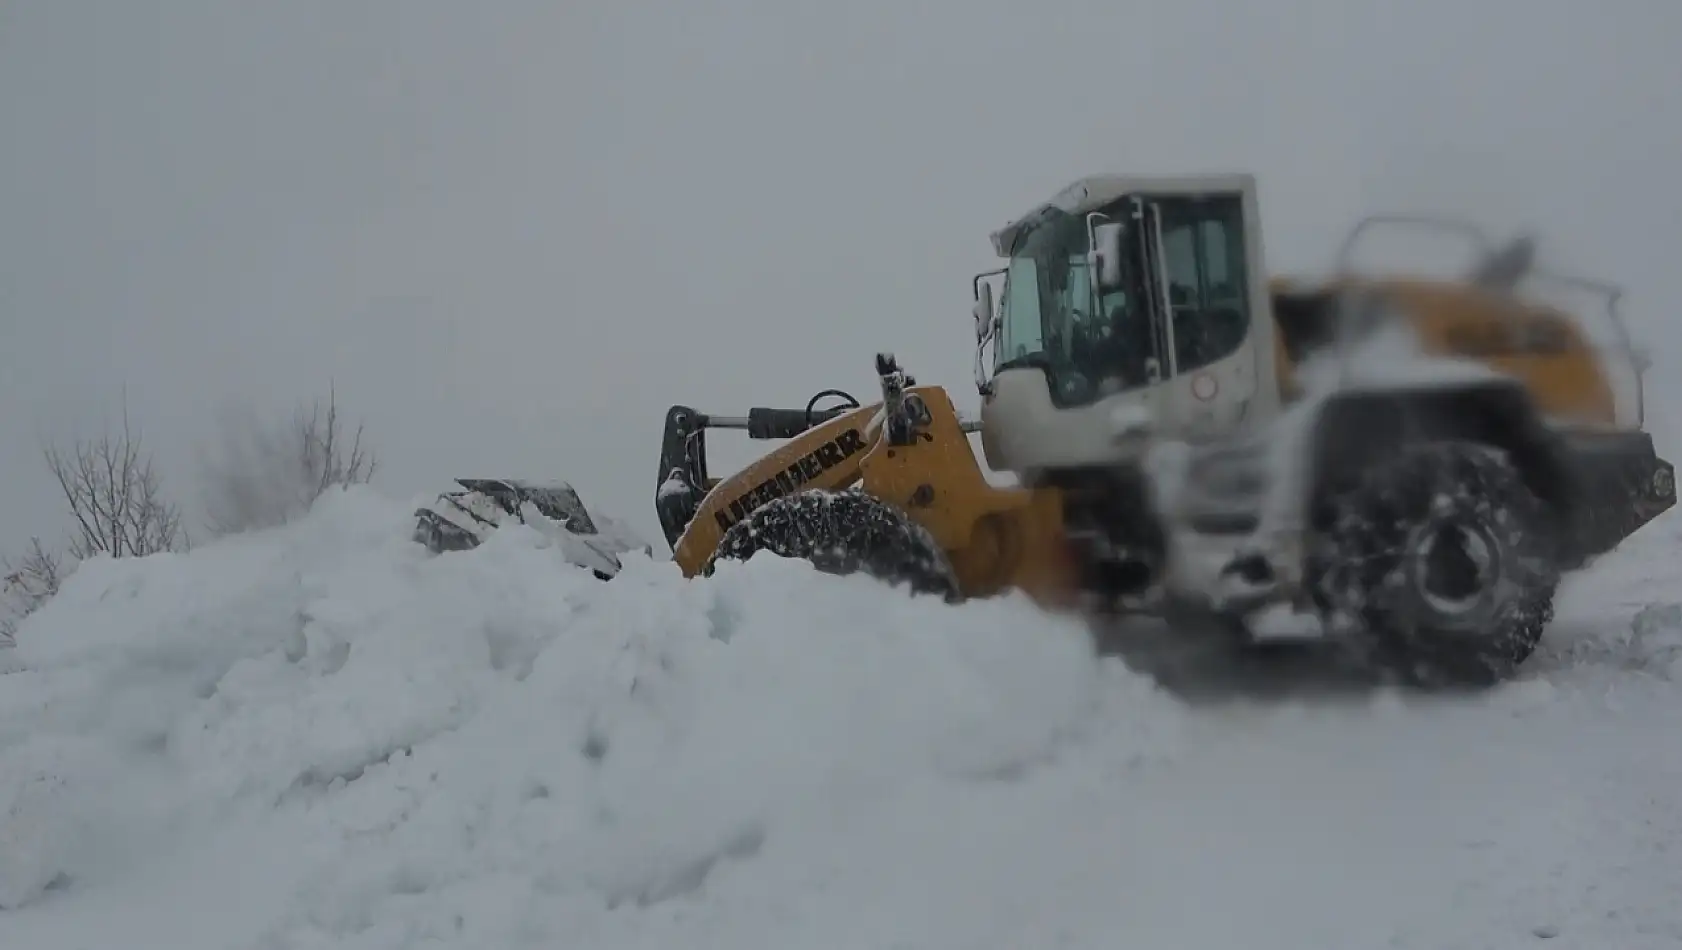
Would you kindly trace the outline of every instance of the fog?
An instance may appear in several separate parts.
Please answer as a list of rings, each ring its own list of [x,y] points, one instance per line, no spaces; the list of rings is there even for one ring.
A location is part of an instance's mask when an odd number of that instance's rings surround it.
[[[0,485],[0,553],[67,529],[39,442],[94,434],[127,404],[178,498],[191,508],[196,452],[214,438],[217,412],[233,405],[281,415],[335,385],[341,406],[364,423],[382,458],[379,485],[399,493],[439,490],[455,475],[568,477],[590,501],[658,537],[652,506],[660,425],[669,404],[736,413],[751,405],[801,406],[816,390],[837,385],[869,398],[872,354],[891,349],[922,382],[944,382],[972,410],[969,277],[993,264],[987,233],[1087,172],[1250,170],[1259,176],[1270,266],[1280,270],[1323,270],[1345,229],[1369,209],[1472,213],[1499,229],[1538,228],[1548,260],[1624,283],[1632,327],[1658,360],[1648,397],[1663,451],[1679,451],[1682,339],[1672,311],[1682,296],[1682,206],[1673,177],[1682,161],[1682,8],[1675,0],[1312,0],[999,3],[995,0],[448,2],[12,1],[0,6]]]

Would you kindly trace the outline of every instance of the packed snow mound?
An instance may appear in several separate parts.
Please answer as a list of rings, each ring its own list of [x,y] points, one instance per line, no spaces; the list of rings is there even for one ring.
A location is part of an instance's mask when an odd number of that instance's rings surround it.
[[[1012,598],[953,606],[766,556],[687,582],[671,563],[632,558],[615,581],[600,583],[527,528],[508,527],[472,551],[433,557],[408,539],[412,508],[361,490],[329,496],[301,523],[172,556],[88,563],[20,631],[13,672],[0,677],[0,946],[226,948],[915,946],[926,947],[1533,946],[1539,932],[1578,946],[1658,947],[1682,936],[1682,916],[1667,893],[1682,876],[1682,766],[1669,649],[1682,615],[1599,606],[1637,595],[1630,585],[1599,590],[1532,679],[1481,697],[1440,701],[1386,694],[1329,703],[1190,707],[1116,660],[1094,656],[1085,629]]]

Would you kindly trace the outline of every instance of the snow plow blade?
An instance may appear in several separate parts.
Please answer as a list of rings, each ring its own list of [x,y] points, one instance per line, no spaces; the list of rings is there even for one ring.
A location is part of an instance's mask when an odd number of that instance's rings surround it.
[[[611,580],[623,567],[619,556],[631,551],[651,552],[651,548],[620,532],[604,533],[570,484],[561,481],[533,482],[514,479],[456,479],[463,490],[440,494],[431,506],[417,509],[414,540],[436,554],[474,549],[499,528],[511,524],[528,525],[559,545],[566,559],[589,570],[602,580]]]

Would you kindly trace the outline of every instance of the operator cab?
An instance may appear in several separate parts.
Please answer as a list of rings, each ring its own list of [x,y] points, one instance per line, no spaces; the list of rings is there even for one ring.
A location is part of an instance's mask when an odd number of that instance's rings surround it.
[[[1104,464],[1138,456],[1142,435],[1194,440],[1228,433],[1253,413],[1270,416],[1275,402],[1273,334],[1252,175],[1183,177],[1101,176],[1083,179],[991,237],[1006,267],[976,277],[977,384],[982,394],[982,441],[988,465],[996,470],[1026,472]],[[1005,278],[997,309],[987,277],[1001,275]],[[985,369],[983,353],[993,345],[991,373]]]

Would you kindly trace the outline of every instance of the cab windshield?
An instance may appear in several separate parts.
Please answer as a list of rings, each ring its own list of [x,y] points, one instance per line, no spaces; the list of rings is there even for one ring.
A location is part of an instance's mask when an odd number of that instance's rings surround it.
[[[1019,366],[1035,366],[1046,372],[1054,405],[1065,407],[1088,404],[1108,394],[1147,384],[1146,360],[1152,355],[1149,309],[1137,305],[1142,295],[1132,259],[1131,236],[1124,234],[1121,289],[1104,293],[1095,300],[1086,259],[1088,240],[1084,218],[1053,210],[1021,236],[1009,257],[1003,296],[996,371]]]
[[[1243,197],[1235,193],[1156,195],[1146,203],[1148,218],[1160,232],[1160,274],[1139,273],[1144,254],[1135,228],[1124,231],[1120,247],[1120,286],[1095,300],[1086,260],[1088,241],[1085,217],[1051,210],[1027,228],[1012,248],[1006,272],[995,371],[1018,366],[1038,367],[1046,374],[1053,403],[1062,408],[1082,406],[1119,391],[1154,385],[1240,355],[1250,324]],[[1125,198],[1101,209],[1111,222],[1129,221],[1131,200]]]

